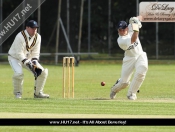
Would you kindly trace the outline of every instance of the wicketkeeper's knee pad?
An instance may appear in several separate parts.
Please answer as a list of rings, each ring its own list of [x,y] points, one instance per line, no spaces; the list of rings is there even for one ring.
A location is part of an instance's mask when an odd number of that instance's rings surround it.
[[[44,69],[41,74],[42,75],[39,75],[35,81],[35,94],[37,95],[41,92],[43,92],[44,87],[48,74],[48,69]]]
[[[16,96],[16,93],[20,92],[22,95],[22,91],[23,79],[24,76],[23,73],[14,73],[13,77],[13,81],[14,93]]]
[[[118,92],[123,89],[127,87],[130,83],[131,82],[124,83],[120,80],[119,82],[112,87],[112,91],[117,92]]]

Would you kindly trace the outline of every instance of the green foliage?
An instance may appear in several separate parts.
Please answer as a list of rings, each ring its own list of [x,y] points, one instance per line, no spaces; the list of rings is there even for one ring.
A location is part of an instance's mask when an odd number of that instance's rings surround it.
[[[116,24],[121,20],[128,22],[129,18],[137,15],[136,13],[137,9],[136,5],[136,0],[128,0],[130,1],[122,0],[111,0],[111,29],[111,49],[109,50],[108,38],[108,15],[109,9],[108,4],[108,0],[91,0],[91,22],[90,20],[91,28],[91,39],[90,46],[91,52],[108,53],[110,50],[112,55],[118,53],[124,53],[118,46],[116,41],[118,36],[116,29]],[[56,35],[56,28],[58,12],[58,0],[46,0],[41,6],[41,22],[40,27],[42,39],[42,44],[41,51],[46,53],[50,52],[55,53]],[[169,58],[174,59],[174,23],[164,22],[166,23],[159,23],[158,36],[159,52],[159,58]],[[69,26],[70,30],[69,35],[69,39],[73,52],[77,52],[78,48],[78,40],[79,32],[80,16],[81,0],[69,0]],[[156,51],[156,24],[153,22],[149,22],[147,23],[143,22],[142,27],[140,31],[140,38],[144,51],[148,52],[148,57],[155,59]],[[88,52],[88,0],[84,0],[84,5],[83,14],[82,31],[81,48],[81,52]],[[13,10],[23,1],[21,0],[3,0],[3,20],[8,17]],[[24,26],[23,23],[6,41],[3,45],[3,53],[7,53],[16,35],[19,31],[23,30]],[[61,18],[63,22],[65,30],[67,30],[67,0],[62,0],[61,11]],[[64,37],[62,29],[60,27],[59,45],[58,52],[67,52],[67,44]],[[37,15],[37,9],[28,19],[38,20]],[[149,0],[141,0],[138,2],[147,1]],[[165,33],[168,31],[170,33]]]

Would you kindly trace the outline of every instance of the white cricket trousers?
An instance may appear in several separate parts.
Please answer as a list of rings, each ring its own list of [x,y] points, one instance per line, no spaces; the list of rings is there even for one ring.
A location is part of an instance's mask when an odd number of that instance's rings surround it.
[[[134,71],[135,69],[135,72],[132,80],[129,87],[128,94],[129,95],[133,93],[136,93],[142,84],[143,80],[144,81],[148,68],[148,61],[147,56],[145,52],[142,52],[144,53],[137,57],[124,57],[123,62],[121,74],[121,79],[122,83],[129,83],[131,78]]]

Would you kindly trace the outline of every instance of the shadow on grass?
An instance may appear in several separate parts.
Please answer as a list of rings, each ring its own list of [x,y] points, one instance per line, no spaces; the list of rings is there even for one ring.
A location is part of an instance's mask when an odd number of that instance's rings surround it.
[[[112,100],[108,98],[96,98],[94,99],[90,99],[93,100]]]

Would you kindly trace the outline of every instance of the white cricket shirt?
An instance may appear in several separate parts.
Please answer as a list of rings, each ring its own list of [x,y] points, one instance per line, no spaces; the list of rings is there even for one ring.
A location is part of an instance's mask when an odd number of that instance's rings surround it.
[[[37,32],[37,36],[36,43],[33,44],[33,43],[35,36],[31,37],[29,35],[27,31],[25,30],[24,32],[27,38],[28,43],[28,47],[29,47],[27,51],[26,44],[24,37],[21,32],[16,35],[15,39],[10,48],[8,54],[14,58],[15,58],[21,61],[24,59],[28,59],[35,58],[39,59],[40,51],[41,41],[41,37]],[[30,39],[29,41],[29,37],[30,37]]]
[[[136,43],[135,41],[132,45],[131,42],[131,37],[133,33],[133,31],[131,26],[129,23],[128,28],[129,28],[128,33],[126,36],[120,36],[120,34],[117,40],[119,47],[125,51],[125,56],[134,57],[135,57],[143,53],[143,51],[139,38],[137,38]]]

